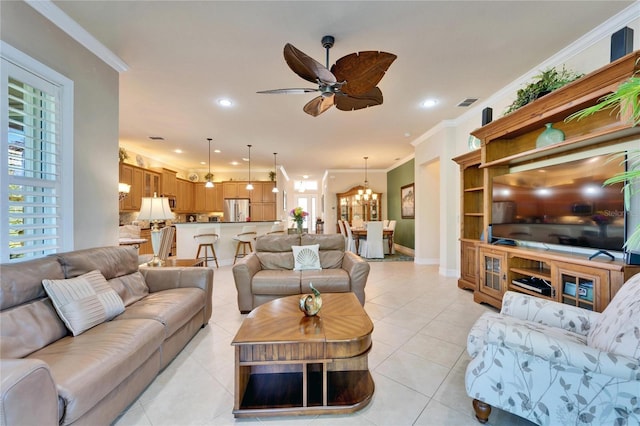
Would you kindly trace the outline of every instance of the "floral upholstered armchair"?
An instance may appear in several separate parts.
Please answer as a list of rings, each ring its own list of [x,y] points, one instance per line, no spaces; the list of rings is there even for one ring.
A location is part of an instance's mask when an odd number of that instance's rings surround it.
[[[603,312],[599,313],[510,291],[505,293],[501,313],[484,313],[473,326],[468,337],[467,349],[472,358],[465,373],[466,391],[473,401],[476,417],[482,423],[487,422],[492,405],[541,425],[600,424],[619,425],[640,423],[640,274],[636,274],[624,284]]]

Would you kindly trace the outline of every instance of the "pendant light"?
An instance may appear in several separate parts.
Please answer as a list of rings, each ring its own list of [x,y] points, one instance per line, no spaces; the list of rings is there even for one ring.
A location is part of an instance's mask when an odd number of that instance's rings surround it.
[[[213,188],[214,184],[212,180],[211,169],[211,144],[212,138],[207,138],[209,145],[209,152],[208,156],[209,164],[209,170],[207,176],[205,187],[208,188]]]
[[[365,203],[369,201],[369,197],[376,201],[377,197],[377,194],[373,193],[369,185],[367,177],[367,163],[368,157],[364,157],[365,163],[365,170],[364,189],[359,189],[356,195],[356,200],[359,201],[363,199]]]
[[[277,166],[276,159],[277,153],[274,152],[274,171],[275,175],[274,182],[274,186],[272,190],[273,193],[278,193],[279,191],[277,185]]]
[[[248,144],[248,148],[249,156],[248,154],[249,170],[249,179],[246,189],[250,191],[254,189],[252,184],[251,183],[251,149],[252,145]]]

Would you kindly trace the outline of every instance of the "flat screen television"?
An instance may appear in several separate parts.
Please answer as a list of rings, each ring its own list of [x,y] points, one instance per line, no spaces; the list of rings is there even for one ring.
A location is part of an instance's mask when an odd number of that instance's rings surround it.
[[[491,236],[493,241],[527,241],[622,252],[625,241],[625,211],[622,184],[603,186],[605,180],[625,170],[624,158],[614,158],[610,155],[603,155],[506,174],[493,178]]]

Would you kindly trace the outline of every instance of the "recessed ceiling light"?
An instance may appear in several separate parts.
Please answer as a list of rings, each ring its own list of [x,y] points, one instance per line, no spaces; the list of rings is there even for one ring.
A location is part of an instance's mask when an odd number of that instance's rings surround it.
[[[218,102],[219,105],[224,107],[228,107],[232,106],[233,103],[232,102],[230,99],[222,98],[224,99],[219,99]]]
[[[180,154],[184,152],[180,149],[175,149],[174,152],[178,154]]]
[[[238,166],[236,165],[240,164],[236,161],[232,161],[230,164],[234,166]]]
[[[203,161],[201,161],[200,164],[202,165],[206,165],[207,163]]]
[[[436,99],[430,98],[432,99],[427,99],[422,102],[421,105],[424,108],[429,108],[433,107],[438,104],[438,100]]]
[[[222,152],[218,149],[215,149],[214,152],[215,153],[219,153]]]
[[[243,157],[242,160],[246,162],[250,161],[249,160],[249,158]]]

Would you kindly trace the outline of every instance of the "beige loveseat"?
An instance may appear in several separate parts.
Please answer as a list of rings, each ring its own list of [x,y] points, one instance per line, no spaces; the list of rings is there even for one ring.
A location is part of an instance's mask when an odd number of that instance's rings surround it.
[[[133,247],[104,247],[59,254],[20,263],[0,265],[0,425],[110,424],[139,395],[210,319],[213,276],[213,270],[208,268],[138,268],[138,253]],[[101,284],[112,299],[120,298],[125,311],[110,320],[103,322],[73,336],[70,330],[78,331],[62,320],[44,289],[43,280],[54,280],[73,289],[84,286],[88,280],[83,277],[101,275]],[[67,322],[72,316],[63,316]]]
[[[235,264],[232,269],[238,296],[238,306],[241,313],[246,313],[265,302],[289,295],[310,293],[310,283],[321,292],[354,292],[362,305],[366,302],[364,290],[370,269],[368,262],[352,252],[345,252],[344,238],[339,234],[297,234],[295,235],[264,235],[256,238],[255,251]],[[320,269],[294,271],[295,262],[292,246],[309,246],[319,244]]]

